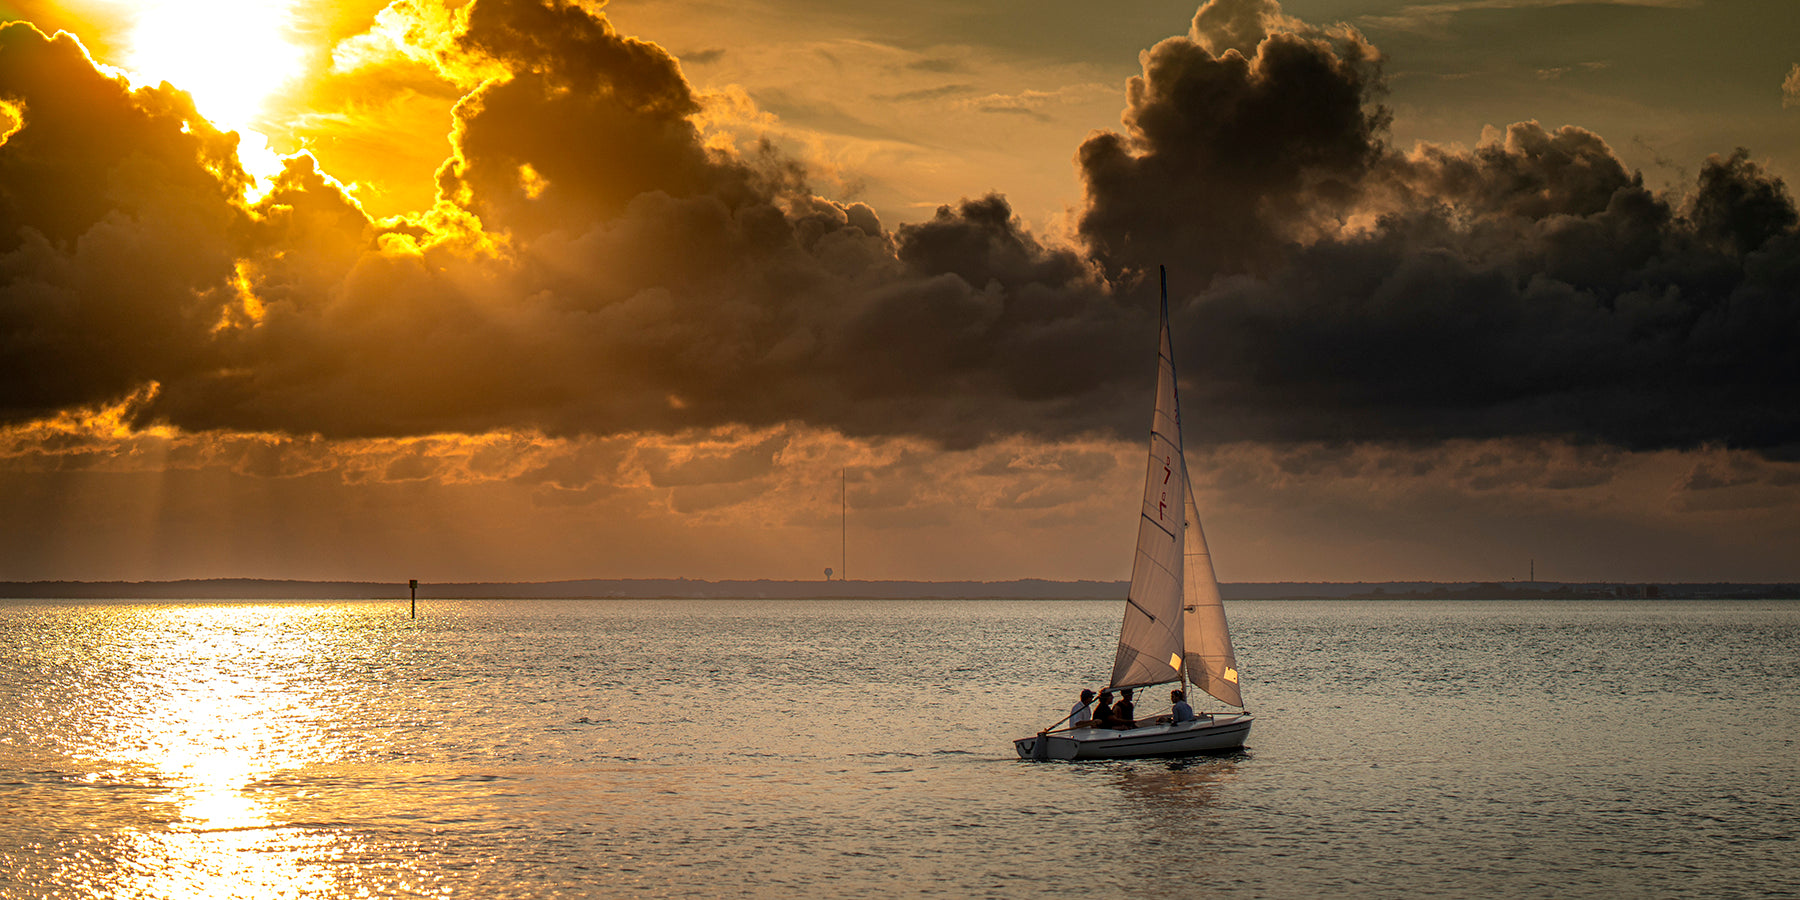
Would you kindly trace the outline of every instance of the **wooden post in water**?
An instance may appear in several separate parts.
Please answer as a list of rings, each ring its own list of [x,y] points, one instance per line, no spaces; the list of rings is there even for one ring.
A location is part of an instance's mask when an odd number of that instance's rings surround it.
[[[411,595],[411,611],[410,618],[416,619],[416,596],[417,588],[419,583],[417,579],[410,579],[409,584]]]
[[[841,470],[841,485],[840,504],[841,526],[840,573],[840,581],[847,579],[847,467]]]

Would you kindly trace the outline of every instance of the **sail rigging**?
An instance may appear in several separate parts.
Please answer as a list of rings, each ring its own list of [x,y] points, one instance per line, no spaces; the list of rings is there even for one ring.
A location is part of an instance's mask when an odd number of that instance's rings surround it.
[[[1216,576],[1200,522],[1183,451],[1178,385],[1174,366],[1165,274],[1163,272],[1157,391],[1151,431],[1145,489],[1131,583],[1111,679],[1113,688],[1136,687],[1185,680],[1223,702],[1242,707],[1237,671]]]

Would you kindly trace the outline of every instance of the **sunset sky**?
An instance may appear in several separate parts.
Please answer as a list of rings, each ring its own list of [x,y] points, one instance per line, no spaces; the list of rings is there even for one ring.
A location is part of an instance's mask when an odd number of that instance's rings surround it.
[[[859,579],[1118,579],[1128,576],[1155,375],[1156,266],[1167,265],[1190,470],[1223,581],[1526,578],[1654,581],[1800,581],[1800,228],[1791,186],[1800,175],[1800,17],[1792,0],[1221,0],[1203,4],[741,2],[0,0],[0,322],[0,580],[270,578],[455,581],[626,577],[819,578],[828,565]]]

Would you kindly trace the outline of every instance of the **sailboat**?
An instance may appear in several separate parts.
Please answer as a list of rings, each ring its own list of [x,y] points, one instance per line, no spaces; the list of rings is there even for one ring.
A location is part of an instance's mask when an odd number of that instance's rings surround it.
[[[1141,727],[1122,729],[1084,725],[1071,727],[1067,718],[1048,729],[1013,742],[1021,759],[1107,759],[1183,754],[1241,747],[1250,732],[1253,717],[1244,709],[1235,658],[1216,576],[1201,526],[1183,453],[1180,413],[1169,323],[1166,270],[1161,270],[1162,292],[1157,393],[1150,438],[1148,467],[1130,590],[1126,602],[1109,690],[1136,689],[1177,682],[1200,690],[1239,711],[1203,714],[1182,723],[1140,719]]]

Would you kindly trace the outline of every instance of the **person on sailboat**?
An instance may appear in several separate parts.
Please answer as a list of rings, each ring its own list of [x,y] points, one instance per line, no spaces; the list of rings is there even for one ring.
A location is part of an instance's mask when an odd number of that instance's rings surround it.
[[[1186,702],[1184,691],[1177,689],[1171,691],[1172,712],[1169,716],[1160,717],[1158,721],[1163,724],[1177,724],[1195,720],[1195,715],[1191,706]]]
[[[1112,708],[1112,727],[1121,730],[1127,730],[1136,728],[1135,715],[1135,706],[1133,700],[1133,689],[1124,687],[1121,691],[1121,698]]]
[[[1113,702],[1110,690],[1103,690],[1099,693],[1097,704],[1094,709],[1091,723],[1092,727],[1102,727],[1109,728],[1113,726]]]
[[[1072,708],[1067,722],[1069,727],[1083,727],[1091,724],[1092,717],[1090,706],[1095,697],[1095,693],[1088,689],[1082,689],[1080,696],[1080,701]]]

